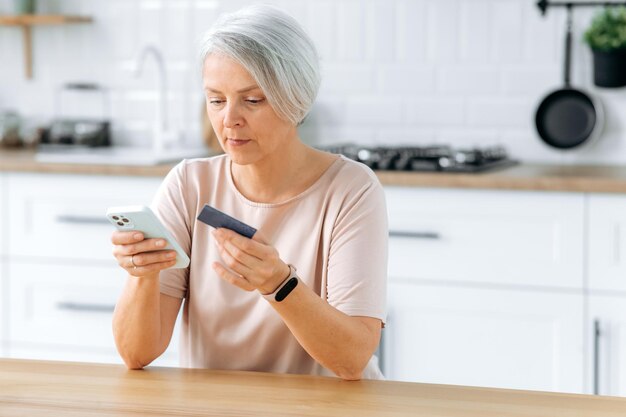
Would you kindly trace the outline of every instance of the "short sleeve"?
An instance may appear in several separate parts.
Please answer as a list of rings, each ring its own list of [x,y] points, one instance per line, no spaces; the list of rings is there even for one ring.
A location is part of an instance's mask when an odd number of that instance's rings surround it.
[[[188,191],[185,182],[185,160],[170,171],[160,186],[153,200],[151,208],[188,256],[190,256],[191,246],[192,224],[188,208],[187,195]],[[178,298],[184,298],[188,292],[189,268],[183,269],[168,269],[160,272],[160,292]]]
[[[364,316],[378,318],[384,322],[386,318],[386,305],[388,237],[387,211],[383,188],[372,173],[366,183],[353,188],[343,201],[332,232],[328,265],[327,284],[327,299],[330,304],[346,314],[353,316]]]

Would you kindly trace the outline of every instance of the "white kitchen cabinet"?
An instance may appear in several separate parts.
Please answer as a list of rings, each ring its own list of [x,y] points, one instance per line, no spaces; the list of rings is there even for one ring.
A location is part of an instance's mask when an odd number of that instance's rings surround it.
[[[31,259],[32,257],[47,258],[54,263],[63,260],[83,260],[112,261],[110,236],[114,228],[105,217],[108,206],[150,204],[162,178],[151,178],[64,175],[12,174],[8,177],[8,190],[10,197],[8,207],[10,243],[8,250],[11,257]]]
[[[9,273],[11,278],[10,293],[10,305],[11,317],[10,338],[13,345],[32,345],[39,344],[61,349],[88,348],[115,353],[111,329],[111,317],[117,299],[123,287],[126,275],[121,268],[83,265],[70,268],[64,265],[38,264],[34,262],[11,262]]]
[[[567,392],[578,393],[583,392],[583,293],[563,294],[535,291],[507,290],[453,286],[436,286],[393,280],[389,286],[389,316],[387,325],[383,332],[385,374],[388,379],[405,381]]]
[[[386,187],[390,230],[389,271],[390,277],[437,282],[473,282],[501,285],[518,285],[563,288],[581,288],[583,284],[583,234],[584,198],[583,194],[569,193],[442,189],[422,189],[402,187]]]
[[[582,392],[584,388],[584,242],[585,196],[579,193],[438,189],[386,187],[390,234],[389,259],[389,318],[383,341],[383,361],[386,377],[394,380],[572,392]]]
[[[11,318],[10,335],[10,356],[24,358],[78,360],[121,363],[115,347],[112,332],[112,313],[126,278],[125,272],[119,268],[81,265],[70,269],[63,265],[57,265],[13,262],[10,267],[11,284],[10,311]],[[173,343],[160,361],[160,365],[177,365],[177,342],[178,338],[175,334]]]
[[[612,291],[626,291],[626,196],[616,195],[591,194],[588,198],[589,205],[588,224],[589,270],[589,289],[593,291],[601,290]]]
[[[5,185],[10,197],[6,205],[10,242],[7,246],[5,260],[6,268],[4,309],[9,313],[5,332],[7,336],[4,353],[11,357],[121,363],[113,342],[111,326],[112,311],[122,289],[126,274],[113,260],[110,236],[114,229],[105,217],[108,206],[149,204],[162,180],[157,177],[136,177],[9,173]],[[176,330],[171,347],[154,365],[173,366],[178,364],[178,338]]]
[[[8,243],[7,223],[4,207],[7,201],[7,197],[5,191],[6,174],[0,172],[0,357],[6,356],[8,342],[7,323],[9,319],[7,302],[8,298],[5,289],[8,285],[6,273],[6,264],[5,260],[6,254],[6,247]]]
[[[588,198],[588,219],[587,223],[588,237],[588,311],[585,330],[587,336],[586,363],[586,392],[607,395],[626,396],[626,238],[626,195],[590,194]]]
[[[587,375],[586,392],[614,396],[626,396],[626,296],[605,296],[593,295],[589,297],[588,313],[585,330],[587,335],[586,358],[586,367]]]

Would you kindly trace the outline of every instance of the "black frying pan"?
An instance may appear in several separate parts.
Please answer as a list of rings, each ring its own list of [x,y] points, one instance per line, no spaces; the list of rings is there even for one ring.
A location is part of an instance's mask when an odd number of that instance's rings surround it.
[[[603,115],[600,103],[589,95],[582,91],[571,87],[570,82],[571,49],[572,37],[572,7],[568,4],[567,11],[567,25],[565,55],[564,87],[551,93],[543,99],[537,110],[535,121],[538,134],[545,143],[553,147],[561,149],[570,149],[589,141],[599,135],[603,122]]]

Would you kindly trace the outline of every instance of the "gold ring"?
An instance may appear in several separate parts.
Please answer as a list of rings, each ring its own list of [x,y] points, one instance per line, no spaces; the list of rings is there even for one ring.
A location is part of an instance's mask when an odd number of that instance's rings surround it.
[[[131,255],[131,263],[133,267],[133,269],[137,269],[137,266],[134,262],[134,255]]]

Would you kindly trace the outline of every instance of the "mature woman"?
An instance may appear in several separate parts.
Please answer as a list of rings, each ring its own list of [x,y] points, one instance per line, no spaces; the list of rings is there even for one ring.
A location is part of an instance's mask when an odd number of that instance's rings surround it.
[[[383,191],[374,174],[362,164],[311,148],[300,141],[297,129],[314,102],[320,79],[317,54],[311,40],[293,18],[273,7],[256,5],[225,16],[209,32],[202,47],[203,81],[208,115],[225,154],[216,157],[183,161],[169,173],[156,196],[152,208],[192,259],[188,269],[167,269],[174,264],[173,252],[163,250],[163,239],[144,239],[140,233],[115,232],[112,237],[115,259],[130,275],[115,312],[113,326],[118,349],[128,368],[143,368],[167,349],[183,299],[184,303],[181,336],[181,365],[186,367],[247,370],[339,376],[344,379],[382,378],[373,355],[378,345],[385,314],[387,251],[386,210]],[[209,204],[258,229],[252,240],[227,229],[213,229],[195,219],[205,203]]]

